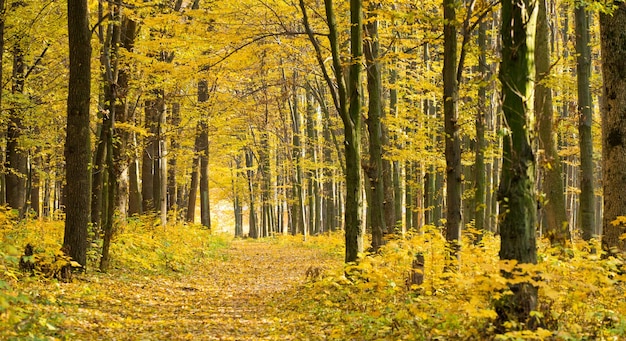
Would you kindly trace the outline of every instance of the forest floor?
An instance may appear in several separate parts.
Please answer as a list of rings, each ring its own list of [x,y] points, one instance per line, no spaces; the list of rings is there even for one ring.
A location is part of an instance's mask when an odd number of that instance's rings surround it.
[[[208,257],[197,263],[194,269],[182,271],[173,271],[149,274],[117,269],[106,274],[96,272],[76,276],[71,283],[31,283],[30,295],[38,298],[32,303],[40,305],[40,310],[48,310],[44,316],[63,316],[58,322],[50,318],[34,322],[49,327],[54,339],[85,340],[283,340],[296,339],[291,331],[299,330],[300,322],[282,318],[281,297],[296,294],[292,289],[306,282],[306,271],[309,266],[341,265],[341,258],[305,244],[289,245],[269,241],[235,240],[219,252],[219,257]],[[316,326],[307,320],[306,327],[315,330]]]
[[[478,244],[473,242],[471,233],[466,233],[457,274],[444,271],[448,263],[444,239],[437,227],[425,228],[424,233],[391,238],[378,253],[364,256],[358,264],[343,265],[344,238],[341,233],[310,237],[280,235],[259,240],[237,239],[195,226],[158,227],[136,220],[119,229],[111,247],[112,263],[107,273],[97,271],[99,241],[91,242],[87,273],[78,274],[67,284],[40,273],[34,275],[19,270],[18,261],[26,243],[33,244],[41,270],[55,265],[63,230],[60,222],[2,227],[0,218],[0,340],[370,340],[626,340],[626,276],[622,271],[625,260],[611,257],[604,258],[590,252],[600,246],[581,241],[569,249],[554,248],[541,241],[536,265],[527,265],[512,277],[502,277],[502,269],[521,269],[522,265],[498,260],[499,239],[487,233]],[[529,330],[516,321],[507,321],[497,330],[496,298],[506,296],[508,284],[530,281],[539,288],[538,310],[530,314],[542,324],[537,330]],[[408,285],[407,278],[414,278],[413,265],[416,253],[424,256],[423,284]]]

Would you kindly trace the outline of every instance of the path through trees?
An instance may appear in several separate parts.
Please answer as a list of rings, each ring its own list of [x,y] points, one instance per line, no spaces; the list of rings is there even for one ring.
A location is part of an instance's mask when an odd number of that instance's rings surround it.
[[[306,271],[309,266],[323,266],[329,259],[318,249],[267,243],[269,242],[234,241],[229,249],[225,250],[219,259],[207,259],[200,267],[184,274],[172,271],[172,276],[154,275],[142,275],[115,270],[108,274],[87,274],[84,280],[61,285],[45,295],[57,296],[56,290],[61,291],[61,313],[67,317],[62,326],[58,326],[64,335],[72,335],[71,339],[89,340],[93,339],[146,340],[244,340],[289,339],[295,334],[288,324],[299,322],[281,320],[276,316],[281,300],[276,298],[306,280]],[[335,265],[341,264],[342,260],[341,256],[334,258]]]

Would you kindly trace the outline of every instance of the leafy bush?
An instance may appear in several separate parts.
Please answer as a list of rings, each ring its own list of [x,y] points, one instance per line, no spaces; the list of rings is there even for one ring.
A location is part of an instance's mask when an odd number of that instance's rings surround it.
[[[445,239],[435,227],[426,227],[424,233],[391,240],[375,255],[364,256],[358,263],[330,272],[320,280],[307,282],[285,305],[284,309],[290,313],[312,314],[329,326],[323,338],[339,340],[348,339],[458,339],[477,340],[490,339],[507,340],[556,338],[568,340],[622,338],[626,336],[625,275],[621,274],[621,260],[610,257],[605,259],[591,251],[600,249],[597,243],[578,242],[572,249],[550,248],[544,243],[540,243],[539,262],[536,266],[498,260],[499,239],[490,234],[483,236],[478,244],[474,241],[475,233],[466,233],[457,272],[446,272]],[[508,284],[527,280],[539,288],[539,309],[531,314],[539,321],[540,328],[532,332],[514,323],[506,323],[507,331],[497,336],[495,325],[497,315],[493,307],[494,302],[509,293]],[[418,286],[407,283],[413,258],[420,252],[425,258],[424,283]],[[512,278],[505,278],[500,274],[503,269],[514,271],[517,275]]]

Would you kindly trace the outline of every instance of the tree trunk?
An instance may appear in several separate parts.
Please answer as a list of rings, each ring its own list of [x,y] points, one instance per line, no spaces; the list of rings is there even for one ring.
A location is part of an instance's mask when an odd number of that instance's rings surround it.
[[[603,85],[602,118],[602,136],[603,150],[602,157],[604,204],[602,248],[611,253],[626,250],[626,242],[620,238],[626,231],[626,224],[623,220],[615,222],[618,218],[626,215],[626,193],[624,189],[626,180],[626,112],[623,108],[626,108],[626,3],[616,1],[612,3],[615,7],[613,14],[600,14],[601,45]]]
[[[345,262],[356,262],[359,255],[363,250],[361,209],[362,207],[361,184],[362,180],[361,167],[361,106],[362,100],[360,92],[363,48],[362,40],[363,36],[362,0],[350,0],[350,32],[351,60],[347,88],[349,109],[341,112],[344,125],[345,141],[346,175],[345,230],[346,251]],[[331,35],[331,47],[335,52],[333,58],[336,69],[339,65],[339,58],[337,37],[336,33]],[[334,18],[334,13],[329,21],[329,26],[337,27]],[[332,0],[326,0],[327,4]]]
[[[593,144],[592,130],[593,116],[593,106],[590,83],[591,69],[591,54],[589,26],[589,15],[585,7],[581,2],[575,9],[576,51],[577,56],[576,62],[578,93],[578,106],[579,120],[578,124],[579,136],[580,162],[580,186],[579,203],[580,207],[579,224],[582,230],[582,239],[589,240],[594,237],[595,231],[595,200],[594,177]]]
[[[554,112],[552,98],[552,89],[545,84],[550,73],[550,35],[547,15],[546,0],[538,0],[537,36],[534,56],[536,63],[536,73],[538,81],[535,88],[535,113],[537,120],[539,149],[543,149],[543,160],[540,160],[541,170],[543,174],[542,181],[542,187],[546,199],[543,204],[543,209],[546,225],[544,229],[545,234],[551,242],[564,246],[568,244],[570,239],[569,230],[565,208],[565,200],[562,173],[562,163],[557,149],[555,132],[553,130],[554,124],[553,120]]]
[[[22,146],[20,146],[20,139],[25,128],[22,119],[22,115],[15,109],[10,110],[7,134],[6,161],[7,165],[6,186],[6,194],[7,204],[18,212],[20,217],[23,217],[26,200],[26,192],[27,164],[28,159]],[[14,49],[12,84],[12,94],[16,96],[23,96],[25,79],[24,53],[18,45]]]
[[[177,168],[177,158],[176,156],[180,148],[180,143],[176,137],[181,132],[180,123],[181,125],[180,108],[180,103],[176,102],[172,104],[170,120],[170,126],[175,129],[177,135],[172,138],[170,142],[170,154],[168,158],[168,176],[167,187],[168,185],[167,194],[167,208],[177,213],[180,208],[178,204],[177,195],[178,195]],[[174,218],[178,220],[177,214],[174,214]]]
[[[305,218],[303,183],[302,156],[302,144],[301,140],[302,134],[302,116],[298,107],[297,89],[294,82],[293,95],[293,102],[291,106],[292,130],[292,162],[295,163],[295,168],[293,186],[293,193],[294,201],[292,210],[293,218],[292,235],[299,233],[305,234],[306,229]],[[294,74],[294,81],[297,75]]]
[[[340,54],[337,25],[332,0],[324,0],[327,23],[329,30],[328,36],[332,57],[332,62],[335,82],[331,79],[322,56],[320,45],[309,24],[304,0],[300,0],[299,4],[303,15],[303,21],[307,34],[315,49],[316,57],[332,96],[334,104],[342,119],[344,128],[346,194],[345,203],[345,243],[346,247],[345,262],[353,262],[357,260],[359,253],[363,251],[361,209],[362,205],[361,188],[361,160],[360,156],[361,130],[361,99],[360,90],[361,78],[362,36],[362,0],[350,0],[351,26],[351,61],[347,87],[346,86],[343,73],[343,67]]]
[[[89,164],[91,160],[89,115],[91,63],[91,35],[88,18],[88,6],[86,0],[68,1],[69,76],[69,84],[67,106],[67,130],[65,149],[66,175],[67,183],[64,190],[64,201],[66,208],[66,217],[63,246],[69,256],[84,267],[86,266],[87,228],[90,218],[90,202],[91,196]]]
[[[457,49],[456,6],[454,0],[444,0],[444,57],[443,74],[444,90],[443,97],[445,129],[446,184],[447,213],[446,234],[446,240],[450,245],[452,257],[456,258],[460,247],[461,229],[461,209],[462,177],[461,156],[457,107],[458,97],[457,64]]]
[[[383,234],[386,229],[384,212],[385,192],[383,178],[383,169],[382,154],[383,150],[382,141],[382,126],[381,122],[382,112],[382,89],[381,68],[379,58],[378,23],[375,12],[379,6],[371,1],[365,30],[369,39],[364,46],[365,59],[367,68],[368,114],[366,121],[369,135],[369,164],[366,175],[369,177],[369,188],[366,190],[371,191],[371,196],[370,205],[368,205],[368,211],[370,215],[370,225],[372,232],[372,251],[376,252],[384,243]]]
[[[241,167],[241,161],[239,156],[234,156],[234,166],[235,170],[233,173],[232,170],[233,166],[231,162],[231,175],[232,181],[233,199],[233,203],[235,222],[235,237],[243,237],[243,209],[241,201],[242,201],[237,179],[242,170]]]
[[[534,70],[533,57],[537,12],[536,0],[507,0],[502,2],[502,58],[499,77],[503,87],[502,92],[504,118],[507,126],[510,130],[504,138],[503,149],[503,161],[501,179],[498,197],[502,215],[500,223],[501,245],[499,255],[501,260],[515,260],[520,263],[528,263],[535,264],[537,260],[535,234],[537,204],[535,194],[535,162],[532,145],[533,137],[533,88]],[[500,300],[496,310],[502,323],[512,320],[524,323],[532,323],[531,312],[537,309],[537,288],[526,282],[509,286],[513,294]]]
[[[191,179],[190,184],[187,204],[186,221],[189,223],[194,223],[195,221],[196,200],[198,192],[199,178],[200,159],[197,154],[200,147],[200,140],[198,131],[195,140],[195,155],[192,162],[191,171]]]
[[[208,127],[206,122],[206,118],[200,118],[199,125],[199,143],[197,153],[199,153],[200,163],[200,184],[201,225],[209,229],[211,228],[209,186],[209,146]],[[203,103],[207,102],[209,93],[208,84],[206,80],[201,80],[198,84],[198,102]]]
[[[254,155],[251,149],[247,148],[245,152],[245,156],[247,172],[248,189],[249,205],[249,236],[255,239],[259,237],[259,234],[257,222],[257,217],[255,205],[256,198],[255,183],[255,173],[253,169],[254,163],[253,164]]]
[[[145,101],[145,125],[151,136],[147,138],[143,149],[141,178],[142,188],[142,209],[144,213],[155,212],[156,207],[154,183],[155,171],[154,167],[157,156],[158,116],[155,101]]]
[[[484,231],[485,227],[487,200],[487,182],[485,160],[485,150],[487,146],[485,139],[486,117],[488,106],[486,91],[486,84],[481,84],[478,90],[478,112],[476,118],[476,139],[474,188],[475,188],[474,196],[475,200],[475,228],[479,231]],[[480,19],[478,35],[479,56],[478,65],[478,71],[483,82],[487,82],[489,75],[486,57],[486,38],[487,24],[484,19]]]
[[[5,37],[4,33],[5,29],[5,21],[6,15],[5,4],[5,0],[0,0],[0,61],[3,60],[4,53]],[[7,173],[0,175],[0,204],[4,205],[6,202],[7,191],[6,180]],[[0,86],[0,111],[3,110],[3,105],[2,100],[4,95],[3,86]],[[3,79],[4,73],[3,63],[0,63],[0,79]],[[6,153],[3,152],[4,156],[0,161],[5,165],[6,157]]]

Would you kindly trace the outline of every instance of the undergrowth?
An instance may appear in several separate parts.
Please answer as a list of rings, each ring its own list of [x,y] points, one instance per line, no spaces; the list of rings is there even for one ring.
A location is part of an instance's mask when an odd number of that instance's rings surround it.
[[[391,240],[376,254],[363,257],[358,264],[326,271],[322,279],[311,281],[300,287],[297,293],[286,293],[281,308],[286,316],[304,321],[319,320],[329,327],[314,339],[345,340],[600,340],[625,339],[626,332],[625,276],[620,273],[621,260],[610,257],[605,259],[591,251],[600,249],[597,243],[578,242],[570,249],[550,248],[540,241],[538,265],[527,265],[498,261],[499,239],[490,234],[483,236],[479,242],[474,241],[475,233],[465,234],[457,272],[446,272],[445,241],[439,230],[433,227],[426,227],[424,233]],[[497,316],[493,303],[504,295],[509,295],[508,284],[529,281],[539,288],[538,310],[531,314],[540,327],[532,331],[517,323],[512,322],[504,323],[506,331],[498,334],[495,327]],[[411,285],[407,283],[412,261],[417,253],[425,255],[424,282],[420,285]],[[291,330],[305,338],[319,332],[304,325]],[[503,269],[518,272],[515,277],[507,279],[500,274]]]
[[[56,293],[63,293],[65,284],[59,282],[55,279],[23,272],[17,266],[26,244],[33,244],[36,254],[53,255],[59,252],[63,238],[64,222],[60,221],[26,220],[18,222],[14,212],[0,209],[0,340],[45,340],[66,339],[58,326],[62,324],[67,317],[55,311],[54,307],[64,306],[63,296],[59,297]],[[88,251],[88,263],[86,273],[75,276],[74,282],[99,282],[99,276],[114,275],[121,279],[138,275],[171,276],[181,273],[188,273],[207,261],[224,261],[221,250],[228,247],[232,238],[225,235],[215,235],[200,226],[181,226],[156,227],[142,223],[141,219],[137,218],[122,226],[118,226],[111,247],[111,267],[110,274],[99,274],[98,269],[101,241],[91,233]],[[80,292],[69,293],[73,295],[89,294],[89,286],[84,284]]]

